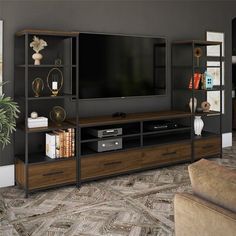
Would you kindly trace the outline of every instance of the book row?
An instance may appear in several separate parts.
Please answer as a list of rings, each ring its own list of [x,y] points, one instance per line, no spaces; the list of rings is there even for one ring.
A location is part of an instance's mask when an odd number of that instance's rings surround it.
[[[68,129],[62,130],[58,130],[48,133],[44,134],[46,135],[46,155],[51,158],[53,159],[56,158],[65,158],[74,157],[75,155],[75,130],[74,128],[70,128]]]

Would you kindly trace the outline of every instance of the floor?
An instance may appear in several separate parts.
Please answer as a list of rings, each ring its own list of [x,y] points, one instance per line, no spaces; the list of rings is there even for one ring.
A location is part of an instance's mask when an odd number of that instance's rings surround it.
[[[45,236],[78,235],[82,236],[109,235],[115,236],[122,235],[136,236],[143,235],[170,236],[174,234],[173,198],[175,193],[180,192],[191,192],[190,181],[188,175],[187,168],[188,164],[181,165],[144,172],[96,182],[84,185],[79,189],[72,187],[67,187],[33,194],[25,200],[23,191],[15,187],[4,188],[0,189],[0,236],[15,235],[40,235]],[[224,149],[223,159],[212,159],[230,168],[236,169],[236,141],[235,139],[233,148]]]

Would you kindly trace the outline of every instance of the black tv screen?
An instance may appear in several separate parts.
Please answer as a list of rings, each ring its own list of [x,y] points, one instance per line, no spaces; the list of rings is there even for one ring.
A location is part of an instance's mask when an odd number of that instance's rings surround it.
[[[166,93],[166,40],[162,38],[140,37],[134,36],[112,35],[81,33],[79,37],[79,98],[82,99],[101,98],[139,96],[162,95]]]

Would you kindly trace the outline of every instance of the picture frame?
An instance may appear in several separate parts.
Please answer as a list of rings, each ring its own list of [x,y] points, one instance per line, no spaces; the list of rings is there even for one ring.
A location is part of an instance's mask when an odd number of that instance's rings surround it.
[[[225,55],[225,48],[224,50],[225,44],[225,37],[224,32],[220,32],[206,31],[206,39],[207,41],[220,42],[222,43],[222,57],[226,56]],[[212,46],[207,46],[207,56],[215,57],[219,57],[220,55],[220,45],[214,45]]]
[[[220,91],[207,91],[207,102],[209,102],[211,106],[210,109],[212,111],[220,112]],[[223,90],[222,92],[222,114],[226,113],[225,112],[225,95]]]
[[[0,20],[0,85],[3,81],[3,20]],[[3,91],[2,92],[2,87],[0,87],[0,95],[1,95]]]

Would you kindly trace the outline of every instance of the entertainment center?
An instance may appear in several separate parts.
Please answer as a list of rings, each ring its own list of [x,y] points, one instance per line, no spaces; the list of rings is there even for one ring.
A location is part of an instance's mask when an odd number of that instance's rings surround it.
[[[110,115],[90,117],[80,117],[79,110],[79,99],[110,97],[110,94],[102,90],[103,78],[110,79],[112,73],[104,68],[98,71],[99,67],[104,67],[99,60],[99,66],[90,71],[81,69],[82,64],[89,61],[92,54],[83,63],[80,52],[82,43],[88,37],[87,33],[51,31],[41,30],[24,30],[17,33],[15,39],[15,98],[21,107],[21,112],[15,136],[15,145],[16,183],[25,190],[26,198],[30,192],[70,184],[76,184],[78,188],[84,182],[170,165],[189,162],[222,154],[221,126],[222,120],[221,111],[198,112],[194,110],[194,98],[201,102],[206,100],[206,89],[189,89],[188,84],[191,77],[192,85],[196,71],[203,73],[207,67],[206,59],[202,59],[200,65],[196,66],[196,59],[193,54],[194,48],[200,47],[204,50],[209,45],[221,45],[215,42],[195,41],[173,42],[172,47],[172,59],[171,108],[163,111],[132,113],[125,114],[120,111],[114,115]],[[108,36],[102,35],[96,34],[89,36],[90,44],[93,37],[101,43],[100,48],[104,53],[104,43],[100,42],[105,38],[110,47],[115,44],[109,40],[117,40],[121,37],[122,43],[118,42],[121,59],[129,54],[122,46],[127,45],[130,49],[135,40],[139,53],[135,53],[137,48],[129,52],[136,57],[146,51],[147,60],[137,59],[134,64],[130,63],[126,69],[119,70],[120,66],[114,66],[113,70],[117,72],[117,81],[121,76],[121,72],[129,74],[134,82],[137,75],[137,67],[140,74],[144,69],[139,70],[139,66],[143,67],[148,64],[151,56],[151,73],[144,72],[145,76],[136,83],[133,89],[124,77],[122,84],[126,84],[129,89],[118,89],[112,90],[115,97],[149,95],[162,95],[166,93],[166,68],[166,44],[164,39],[142,39],[136,36]],[[45,155],[45,133],[60,130],[66,130],[71,128],[75,130],[75,156],[51,159]],[[35,97],[30,86],[36,77],[46,78],[49,70],[53,68],[58,68],[62,70],[64,78],[63,90],[56,96],[51,96],[49,91],[43,90],[41,96]],[[34,128],[28,128],[28,118],[32,112],[36,111],[42,115],[47,117],[54,105],[63,107],[66,111],[67,117],[62,123],[49,122],[48,127]],[[29,46],[31,40],[35,35],[43,38],[48,44],[48,48],[44,51],[41,65],[33,65],[32,52]],[[194,134],[194,116],[200,116],[204,121],[205,125],[200,137]],[[99,76],[98,80],[99,86],[91,82],[93,88],[88,88],[90,77],[92,81],[97,72]],[[219,122],[218,129],[208,126],[208,122]],[[60,56],[61,64],[55,66],[54,59]],[[95,66],[99,52],[97,52],[91,64]],[[111,67],[111,54],[105,59]],[[222,81],[219,87],[213,89],[222,92]],[[188,105],[192,97],[192,113]],[[150,51],[150,44],[155,44],[154,48]],[[120,64],[122,60],[116,58],[116,62]],[[80,42],[80,35],[85,38]],[[109,89],[113,89],[110,81]],[[161,54],[165,56],[160,57],[156,56]],[[221,62],[221,56],[217,59]],[[87,88],[88,94],[84,94]],[[187,59],[183,60],[184,54]],[[145,77],[149,82],[145,82]],[[142,89],[142,94],[138,94]]]

